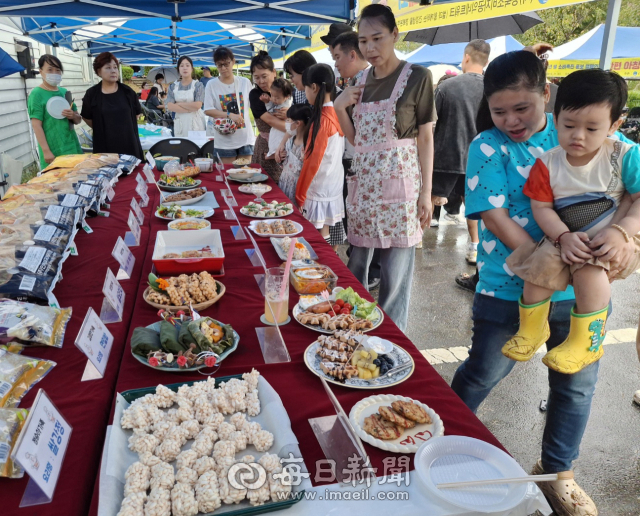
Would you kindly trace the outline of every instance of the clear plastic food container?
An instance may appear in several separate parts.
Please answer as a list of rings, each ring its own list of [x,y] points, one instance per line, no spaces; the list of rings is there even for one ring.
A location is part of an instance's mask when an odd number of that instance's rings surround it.
[[[295,290],[300,294],[319,294],[326,289],[330,294],[336,285],[339,277],[328,267],[320,264],[296,266],[292,265],[290,271],[290,281]]]

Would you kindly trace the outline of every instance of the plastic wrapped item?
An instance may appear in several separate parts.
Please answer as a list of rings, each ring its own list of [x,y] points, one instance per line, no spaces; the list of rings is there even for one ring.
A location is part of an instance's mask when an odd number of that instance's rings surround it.
[[[9,299],[17,301],[32,303],[49,303],[50,294],[55,286],[55,278],[42,278],[30,274],[18,273],[13,273],[5,270],[0,272],[0,299]]]
[[[68,231],[73,231],[79,219],[79,214],[78,210],[57,205],[52,205],[46,208],[41,208],[42,218],[46,223],[52,224]]]
[[[18,224],[0,226],[0,246],[21,246],[34,245],[49,248],[61,254],[67,249],[70,243],[73,233],[49,224],[40,225]]]
[[[0,477],[16,478],[20,478],[24,475],[24,471],[18,464],[13,462],[10,457],[13,448],[28,416],[28,411],[24,409],[0,408]]]
[[[0,349],[0,407],[5,408],[14,408],[18,406],[21,400],[31,388],[43,378],[57,364],[54,362],[20,355]]]
[[[92,202],[92,200],[86,197],[81,196],[77,194],[57,194],[58,200],[59,205],[65,207],[75,209],[81,209],[83,210],[88,209]]]
[[[62,255],[48,248],[33,245],[31,246],[0,246],[0,271],[5,271],[17,274],[30,274],[40,278],[50,278],[53,280],[58,274]]]
[[[72,308],[61,309],[4,299],[0,303],[0,337],[10,339],[15,338],[22,341],[56,347],[62,347],[66,326],[72,314]]]
[[[43,223],[44,217],[39,207],[35,205],[25,205],[6,211],[0,210],[0,224],[6,224],[10,225],[15,224],[30,224]]]

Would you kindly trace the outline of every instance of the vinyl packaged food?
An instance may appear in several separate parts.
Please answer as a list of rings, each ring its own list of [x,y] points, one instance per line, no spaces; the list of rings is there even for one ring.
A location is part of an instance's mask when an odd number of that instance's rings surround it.
[[[56,204],[68,208],[85,210],[89,208],[93,200],[76,194],[57,194],[57,200]]]
[[[32,387],[40,381],[56,364],[55,362],[21,355],[0,349],[0,408],[13,408],[17,407],[22,399]]]
[[[61,181],[56,183],[46,184],[35,183],[33,184],[29,183],[17,185],[12,185],[7,192],[4,197],[6,199],[23,194],[38,194],[61,193],[74,193],[73,182],[69,181]]]
[[[72,308],[61,309],[4,299],[0,301],[0,337],[9,340],[14,338],[22,341],[56,347],[62,347],[66,326],[72,314]]]
[[[53,204],[58,204],[58,198],[59,194],[55,193],[46,193],[42,194],[23,194],[15,196],[0,202],[0,211],[5,212],[23,206],[36,206],[41,207]]]
[[[67,249],[70,243],[73,233],[49,224],[38,225],[18,224],[10,225],[0,226],[0,246],[5,246],[12,245],[16,246],[27,245],[35,245],[49,248],[61,254]]]
[[[25,205],[6,211],[2,211],[0,208],[0,224],[5,224],[9,225],[14,224],[31,224],[42,223],[44,219],[41,210],[41,208],[35,205]]]
[[[32,245],[30,246],[0,246],[0,271],[7,271],[17,273],[33,274],[38,277],[45,278],[55,278],[58,274],[60,263],[62,259],[62,255],[48,248],[39,246]]]
[[[56,205],[52,205],[46,208],[41,208],[42,217],[45,222],[69,231],[73,231],[79,219],[79,212],[75,209]]]
[[[16,442],[25,423],[29,412],[25,409],[5,408],[0,408],[0,477],[15,478],[20,478],[24,475],[24,471],[18,464],[13,462],[10,457]]]

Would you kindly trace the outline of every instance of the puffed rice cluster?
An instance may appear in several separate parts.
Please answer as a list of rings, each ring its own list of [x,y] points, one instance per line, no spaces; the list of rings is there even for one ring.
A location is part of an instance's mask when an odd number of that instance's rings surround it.
[[[223,504],[236,504],[247,499],[251,505],[262,505],[270,500],[278,501],[292,489],[286,485],[272,475],[282,472],[279,456],[266,453],[258,461],[267,473],[268,481],[257,489],[238,489],[228,482],[229,469],[237,463],[248,465],[257,461],[253,455],[247,455],[238,461],[234,456],[252,444],[258,452],[267,452],[273,444],[275,436],[247,418],[257,416],[261,410],[258,392],[259,372],[254,369],[239,379],[232,379],[217,386],[213,377],[190,386],[184,385],[175,392],[160,384],[154,393],[135,400],[123,413],[120,423],[122,428],[134,431],[129,439],[129,448],[138,454],[139,460],[130,466],[125,475],[124,497],[118,516],[194,516],[198,513],[212,512]],[[189,449],[182,449],[191,440]]]

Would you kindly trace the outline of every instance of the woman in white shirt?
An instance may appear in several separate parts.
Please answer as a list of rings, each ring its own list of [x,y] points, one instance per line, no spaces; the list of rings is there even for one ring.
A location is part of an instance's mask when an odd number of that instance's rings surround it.
[[[214,119],[210,122],[217,130],[214,140],[214,153],[220,156],[224,163],[231,163],[238,158],[249,158],[253,155],[255,138],[252,128],[249,112],[249,94],[252,87],[251,82],[246,78],[233,76],[233,67],[235,63],[234,53],[227,47],[218,47],[213,53],[213,60],[219,72],[219,77],[210,80],[206,87],[204,109],[206,115]],[[224,123],[224,119],[232,121],[235,126],[235,132],[232,124]]]
[[[167,110],[175,113],[174,132],[174,136],[179,137],[187,137],[190,131],[205,131],[205,118],[201,108],[204,100],[204,85],[200,82],[193,79],[193,64],[191,59],[186,56],[181,56],[178,61],[177,68],[181,78],[170,86],[165,105]]]

